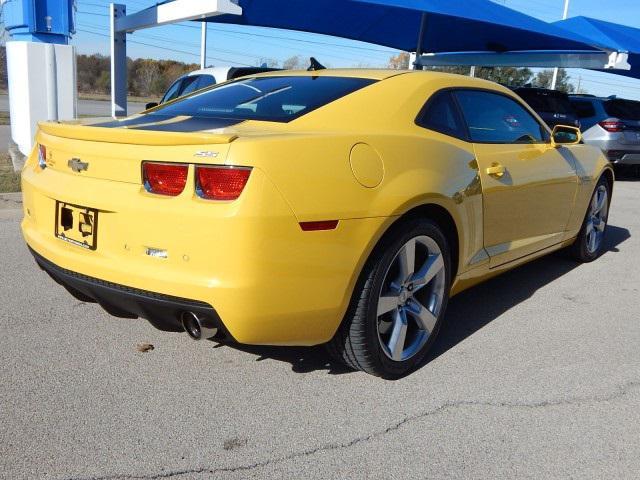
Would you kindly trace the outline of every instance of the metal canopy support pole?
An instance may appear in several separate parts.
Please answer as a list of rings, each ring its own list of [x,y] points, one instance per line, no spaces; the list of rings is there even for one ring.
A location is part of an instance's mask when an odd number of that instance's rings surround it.
[[[419,62],[422,55],[423,49],[423,45],[424,37],[426,32],[428,16],[426,12],[423,12],[422,14],[416,50],[416,59],[413,66],[415,70],[422,70],[423,68]]]
[[[143,29],[192,20],[202,20],[219,15],[242,15],[242,8],[230,0],[172,0],[164,3],[160,3],[126,16],[126,6],[119,4],[110,4],[111,57],[111,84],[112,116],[117,117],[127,116],[127,73],[126,34]]]
[[[203,21],[201,24],[201,44],[200,61],[200,65],[201,69],[206,68],[206,63],[207,41],[207,29],[208,23]]]
[[[128,88],[127,71],[126,32],[116,30],[116,22],[118,18],[126,16],[126,6],[121,4],[110,4],[110,24],[111,46],[111,93],[112,109],[111,114],[114,118],[127,116],[127,92]]]
[[[559,71],[558,67],[554,68],[552,80],[551,85],[551,89],[554,90],[556,89],[557,82]],[[563,15],[562,19],[565,20],[567,19],[568,15],[570,0],[565,0],[564,7]]]

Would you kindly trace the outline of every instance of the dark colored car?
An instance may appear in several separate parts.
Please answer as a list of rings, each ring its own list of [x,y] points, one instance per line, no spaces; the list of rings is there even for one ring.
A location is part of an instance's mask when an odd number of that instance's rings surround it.
[[[551,129],[557,125],[563,125],[580,127],[580,123],[567,94],[563,92],[541,88],[523,87],[519,87],[512,90],[516,93],[530,105],[547,124]]]

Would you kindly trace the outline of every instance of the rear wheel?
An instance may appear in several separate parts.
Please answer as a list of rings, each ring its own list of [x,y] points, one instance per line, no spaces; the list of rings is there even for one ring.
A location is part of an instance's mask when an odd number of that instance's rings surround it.
[[[606,227],[608,221],[609,207],[611,195],[611,190],[609,182],[603,177],[599,181],[593,194],[580,232],[575,242],[570,248],[570,253],[577,261],[584,262],[590,262],[598,258],[604,252]]]
[[[375,375],[391,379],[401,377],[422,360],[435,338],[442,322],[448,301],[450,280],[450,256],[446,239],[438,225],[428,220],[418,220],[402,225],[394,236],[372,255],[354,292],[350,307],[340,328],[328,346],[331,354],[353,368]]]

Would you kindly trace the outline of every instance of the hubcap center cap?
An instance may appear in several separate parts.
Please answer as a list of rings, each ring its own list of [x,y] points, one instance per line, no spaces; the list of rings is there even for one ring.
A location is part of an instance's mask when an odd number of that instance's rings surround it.
[[[404,305],[406,303],[410,296],[410,294],[407,290],[403,289],[400,293],[399,298],[400,303]]]

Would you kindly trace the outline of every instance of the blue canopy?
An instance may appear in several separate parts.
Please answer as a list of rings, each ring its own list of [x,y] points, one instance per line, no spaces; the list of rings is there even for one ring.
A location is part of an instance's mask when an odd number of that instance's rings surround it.
[[[598,50],[583,38],[547,23],[486,0],[237,0],[243,11],[241,16],[223,15],[206,19],[210,22],[269,27],[323,34],[352,39],[412,52],[417,50],[427,52],[485,51],[570,50],[591,51]],[[418,48],[418,40],[421,30],[425,32]]]
[[[640,29],[581,16],[557,22],[554,24],[568,33],[581,36],[588,39],[588,41],[595,45],[607,45],[620,52],[625,52],[629,54],[629,62],[633,68],[629,71],[619,70],[604,70],[609,73],[613,73],[640,79]]]

